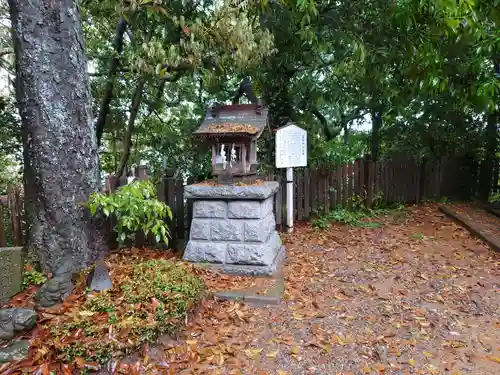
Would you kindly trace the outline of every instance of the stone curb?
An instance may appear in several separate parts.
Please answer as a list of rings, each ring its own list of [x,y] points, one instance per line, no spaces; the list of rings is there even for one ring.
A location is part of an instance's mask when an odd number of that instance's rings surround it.
[[[451,218],[463,226],[468,230],[475,236],[480,238],[486,242],[495,252],[500,252],[500,243],[494,238],[487,233],[485,233],[481,230],[480,226],[470,222],[464,217],[456,212],[452,209],[446,206],[440,205],[439,208],[443,213]]]
[[[273,297],[262,295],[247,295],[242,292],[236,292],[222,291],[220,292],[215,292],[214,295],[216,297],[227,300],[236,300],[249,303],[263,304],[274,305],[278,305],[282,302],[280,297]]]
[[[479,207],[487,211],[493,215],[500,218],[500,208],[498,208],[492,205],[483,204]]]

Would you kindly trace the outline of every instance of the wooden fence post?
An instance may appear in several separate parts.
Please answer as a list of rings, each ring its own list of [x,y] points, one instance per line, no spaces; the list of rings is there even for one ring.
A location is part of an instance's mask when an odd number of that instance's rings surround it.
[[[367,208],[371,208],[373,204],[374,194],[374,185],[375,175],[374,173],[375,169],[375,165],[377,162],[372,161],[371,154],[365,154],[363,160],[363,167],[364,175],[363,179],[365,184],[366,196],[365,204]]]
[[[3,206],[0,201],[0,247],[6,247],[6,238],[4,216],[4,206]]]
[[[175,204],[175,179],[172,177],[164,177],[166,190],[165,193],[165,202],[172,212],[173,220],[168,220],[168,224],[170,235],[169,248],[172,248],[172,246],[175,242],[177,238],[177,231],[175,223],[176,223],[175,219],[177,216],[177,208]]]
[[[425,184],[426,176],[427,162],[427,158],[423,157],[420,161],[420,162],[417,181],[418,186],[417,189],[417,203],[421,203],[424,199],[425,195]]]
[[[187,237],[189,240],[193,211],[193,199],[186,199],[186,209],[187,213],[186,222],[186,227]],[[193,176],[190,176],[187,180],[187,185],[189,185],[193,184],[195,180]]]
[[[22,206],[20,196],[20,192],[18,187],[10,187],[8,195],[8,204],[10,215],[10,224],[12,239],[12,246],[22,246],[23,242],[22,233],[22,220],[21,222],[22,214]]]
[[[184,207],[184,186],[182,180],[176,180],[175,190],[176,210],[177,215],[174,219],[175,224],[177,229],[177,239],[181,240],[185,239],[185,231],[184,214],[185,216]]]

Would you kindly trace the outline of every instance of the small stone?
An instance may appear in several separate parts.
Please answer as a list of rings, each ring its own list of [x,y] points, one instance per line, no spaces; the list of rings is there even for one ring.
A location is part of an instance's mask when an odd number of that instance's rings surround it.
[[[17,331],[21,331],[28,330],[34,327],[37,318],[37,314],[34,310],[22,308],[16,308],[14,314],[13,321],[14,329]]]
[[[112,288],[112,281],[109,275],[109,272],[103,260],[97,261],[95,266],[88,276],[87,280],[87,284],[91,290],[96,291],[101,291],[108,290]]]
[[[51,307],[63,301],[66,297],[70,295],[73,289],[73,283],[71,282],[72,274],[70,273],[66,273],[55,277],[45,282],[35,296],[35,300],[43,307]]]
[[[12,322],[8,322],[5,324],[0,324],[0,340],[5,341],[7,341],[11,339],[15,336],[13,323]]]
[[[6,308],[4,309],[0,309],[0,340],[4,340],[4,341],[12,339],[15,335],[16,332],[25,331],[31,329],[35,325],[37,316],[36,312],[34,310],[22,308]]]
[[[23,360],[23,359],[27,358],[29,350],[30,345],[28,340],[20,340],[22,341],[17,341],[10,344],[4,348],[0,348],[0,363]]]

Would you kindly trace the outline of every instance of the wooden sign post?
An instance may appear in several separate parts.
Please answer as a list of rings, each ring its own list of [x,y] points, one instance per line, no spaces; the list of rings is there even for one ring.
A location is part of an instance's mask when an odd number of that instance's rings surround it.
[[[307,167],[307,132],[290,122],[289,124],[277,130],[276,135],[276,168],[286,168],[286,181],[287,185],[286,200],[286,209],[287,211],[286,218],[287,232],[293,232],[293,218],[294,214],[293,201],[293,167]]]

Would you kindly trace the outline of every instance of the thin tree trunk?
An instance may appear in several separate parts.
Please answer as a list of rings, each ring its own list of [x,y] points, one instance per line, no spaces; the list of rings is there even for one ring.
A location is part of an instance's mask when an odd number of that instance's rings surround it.
[[[323,133],[327,139],[328,140],[332,140],[338,134],[334,134],[330,128],[327,120],[323,115],[318,109],[314,109],[313,108],[312,113],[318,120],[320,122],[323,129]]]
[[[52,271],[62,258],[71,257],[75,271],[90,264],[106,249],[103,239],[92,224],[88,210],[82,205],[99,186],[99,169],[97,145],[91,112],[91,96],[83,40],[81,16],[76,2],[69,0],[9,0],[16,60],[16,91],[22,123],[25,195],[25,205],[28,223],[27,246],[39,255],[41,267],[46,271]]]
[[[380,139],[380,130],[382,126],[382,112],[379,108],[371,111],[372,123],[371,146],[371,152],[372,160],[377,161],[379,157]]]
[[[132,143],[132,136],[134,128],[136,118],[142,101],[145,81],[145,79],[142,75],[140,78],[133,95],[131,105],[130,112],[130,116],[128,121],[123,143],[124,147],[122,155],[117,170],[117,176],[121,177],[123,174],[129,160]]]
[[[350,131],[349,123],[347,121],[344,125],[344,129],[343,142],[346,147],[349,143]]]
[[[123,37],[127,27],[127,22],[123,19],[121,19],[118,24],[116,30],[114,42],[114,47],[116,53],[114,57],[110,59],[108,71],[108,76],[105,89],[102,100],[96,125],[96,134],[98,147],[101,145],[101,139],[103,134],[110,105],[112,99],[115,80],[118,69],[120,56],[123,50]]]

